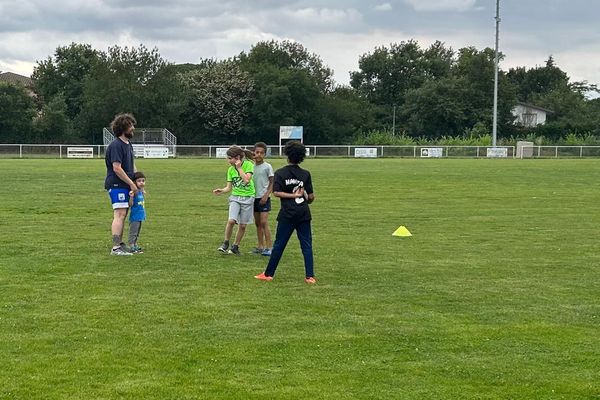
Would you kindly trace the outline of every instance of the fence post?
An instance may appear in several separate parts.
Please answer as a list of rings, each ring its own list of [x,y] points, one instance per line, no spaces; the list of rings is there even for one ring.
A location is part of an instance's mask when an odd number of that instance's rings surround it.
[[[62,145],[59,145],[59,159],[62,159]]]
[[[20,158],[23,158],[22,149],[22,144],[19,145],[20,153]]]
[[[555,146],[555,158],[558,158],[558,146]]]
[[[580,146],[580,158],[584,157],[583,156],[583,146]]]

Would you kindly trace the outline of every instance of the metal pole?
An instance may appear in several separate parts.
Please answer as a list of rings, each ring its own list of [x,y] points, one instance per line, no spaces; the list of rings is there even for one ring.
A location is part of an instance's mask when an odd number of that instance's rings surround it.
[[[495,49],[494,74],[494,90],[493,113],[493,122],[492,145],[494,147],[496,147],[497,139],[497,125],[498,93],[498,70],[499,54],[498,50],[499,46],[499,26],[500,22],[499,9],[499,1],[501,0],[496,0],[496,18],[495,16],[496,24]]]
[[[397,106],[393,105],[393,136],[395,136],[395,127],[396,111],[396,107]]]

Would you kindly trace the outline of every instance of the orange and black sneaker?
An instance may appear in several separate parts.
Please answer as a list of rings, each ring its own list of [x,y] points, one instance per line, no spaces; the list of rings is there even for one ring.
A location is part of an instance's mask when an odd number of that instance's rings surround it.
[[[263,271],[263,273],[260,274],[255,276],[253,276],[257,279],[265,281],[272,281],[273,279],[273,277],[271,276],[266,276]]]
[[[305,282],[310,284],[314,284],[316,283],[316,279],[313,277],[307,277],[306,279],[305,277]]]

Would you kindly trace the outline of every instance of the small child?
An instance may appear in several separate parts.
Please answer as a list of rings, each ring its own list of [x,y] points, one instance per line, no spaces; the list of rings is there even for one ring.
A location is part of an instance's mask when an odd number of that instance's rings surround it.
[[[141,229],[142,223],[146,218],[146,214],[144,202],[145,202],[145,188],[146,178],[143,172],[139,171],[134,174],[133,180],[135,183],[138,190],[135,194],[130,193],[130,198],[129,200],[130,208],[129,244],[130,253],[139,254],[143,253],[143,250],[137,243]]]
[[[271,256],[271,234],[269,226],[268,217],[271,210],[271,202],[270,195],[272,192],[274,171],[270,163],[264,161],[267,150],[267,145],[263,142],[257,142],[254,147],[254,158],[255,164],[253,178],[255,186],[256,192],[254,203],[254,216],[257,233],[257,246],[251,253],[267,256]]]
[[[231,195],[229,199],[229,215],[225,230],[224,240],[222,244],[217,250],[224,253],[240,255],[239,245],[244,235],[248,223],[253,223],[253,207],[255,196],[255,189],[252,177],[254,170],[254,164],[252,163],[253,155],[251,151],[242,149],[238,146],[232,146],[226,151],[227,160],[230,165],[227,172],[226,185],[224,188],[218,188],[213,190],[214,195],[220,195],[231,191]],[[231,237],[235,224],[239,224],[238,229],[233,245],[229,248]]]

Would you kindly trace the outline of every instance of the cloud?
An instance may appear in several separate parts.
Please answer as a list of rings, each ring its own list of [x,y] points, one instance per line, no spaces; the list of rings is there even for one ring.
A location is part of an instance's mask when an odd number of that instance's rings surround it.
[[[417,11],[466,11],[474,8],[477,0],[403,0],[408,4],[413,7]]]
[[[389,3],[384,3],[377,5],[373,8],[377,11],[390,11],[393,9],[391,4]]]
[[[0,0],[0,70],[30,75],[37,61],[53,55],[57,47],[77,43],[88,43],[97,50],[106,50],[111,45],[156,47],[166,60],[177,63],[196,62],[203,58],[229,59],[262,40],[295,40],[320,57],[334,70],[337,82],[348,83],[348,71],[358,69],[358,57],[378,47],[415,38],[423,48],[438,40],[456,49],[470,45],[480,49],[494,46],[494,23],[495,5],[493,0],[380,0],[369,2],[362,0],[225,0],[129,0]],[[522,66],[531,67],[542,64],[550,54],[554,55],[558,66],[575,79],[600,83],[599,55],[600,32],[596,28],[596,17],[600,12],[600,3],[587,0],[528,0],[520,2],[503,2],[501,12],[500,50],[507,56],[500,67]]]

